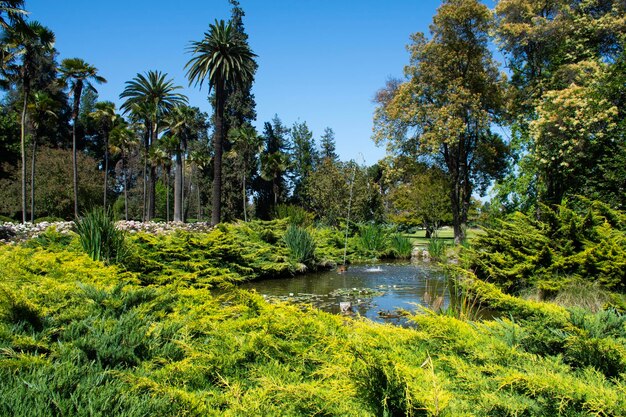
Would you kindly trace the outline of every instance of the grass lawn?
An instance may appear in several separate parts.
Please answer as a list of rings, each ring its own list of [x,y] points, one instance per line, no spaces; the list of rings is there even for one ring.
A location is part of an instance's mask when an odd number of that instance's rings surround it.
[[[409,234],[405,234],[405,236],[411,239],[414,244],[421,245],[427,245],[429,240],[429,239],[425,237],[426,231],[424,230],[419,230],[414,233]],[[439,238],[449,241],[452,245],[454,238],[454,232],[452,227],[447,227],[438,229],[437,234]],[[482,233],[481,229],[477,228],[472,228],[467,230],[467,235],[468,239],[472,240],[478,235]]]

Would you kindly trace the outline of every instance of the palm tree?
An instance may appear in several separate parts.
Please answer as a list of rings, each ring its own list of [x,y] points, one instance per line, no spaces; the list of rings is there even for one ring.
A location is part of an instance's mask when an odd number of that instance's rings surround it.
[[[199,109],[186,106],[177,106],[170,113],[166,121],[167,125],[167,132],[173,140],[172,144],[175,157],[174,205],[174,221],[183,221],[183,179],[184,165],[183,156],[186,152],[189,142],[198,135],[198,131],[203,128],[199,124]]]
[[[281,188],[281,177],[288,167],[288,155],[281,152],[274,152],[276,153],[262,154],[261,157],[261,176],[263,179],[272,183],[272,192],[274,200],[274,207],[278,204]]]
[[[14,78],[21,84],[23,101],[20,124],[22,175],[22,221],[26,223],[26,159],[25,148],[26,126],[27,108],[30,96],[31,84],[35,69],[36,56],[53,50],[53,46],[55,39],[54,33],[38,22],[34,21],[27,24],[25,30],[4,30],[1,42],[3,54],[3,70],[10,78]]]
[[[200,171],[208,165],[211,159],[209,153],[201,147],[198,147],[187,155],[187,159],[190,164],[190,172],[188,184],[187,203],[185,208],[183,217],[186,218],[191,202],[191,195],[194,188],[194,180],[195,182],[195,186],[197,205],[197,218],[200,222],[202,219],[202,212],[200,186]]]
[[[166,222],[170,222],[170,182],[172,162],[172,156],[176,151],[179,146],[179,141],[176,136],[169,134],[164,134],[160,139],[153,157],[161,168],[162,175],[165,177],[166,199]],[[175,199],[176,197],[176,181],[175,183]],[[174,221],[177,221],[175,217]]]
[[[150,119],[150,112],[148,104],[145,102],[131,104],[130,110],[124,111],[129,113],[129,117],[133,127],[138,136],[141,135],[143,142],[142,157],[143,161],[142,184],[143,193],[142,204],[142,221],[147,221],[147,171],[149,151],[151,126]]]
[[[194,56],[186,65],[189,82],[201,88],[204,80],[208,78],[209,90],[215,88],[215,114],[214,151],[214,173],[212,195],[212,210],[211,223],[214,225],[220,222],[221,216],[222,155],[223,151],[223,144],[227,133],[224,127],[224,110],[227,92],[233,86],[243,84],[252,78],[254,70],[254,59],[255,55],[241,38],[236,35],[236,31],[231,24],[220,20],[210,25],[209,32],[204,33],[204,40],[192,42],[189,49]]]
[[[59,103],[55,101],[47,94],[43,92],[35,92],[32,96],[31,102],[28,105],[28,110],[31,115],[31,121],[33,129],[32,138],[31,180],[31,222],[34,222],[35,216],[35,190],[36,156],[37,136],[41,122],[47,117],[58,118],[56,112]]]
[[[123,181],[124,183],[125,220],[128,220],[128,177],[129,177],[127,165],[128,155],[133,147],[137,145],[137,140],[134,131],[125,124],[122,123],[111,130],[109,143],[111,152],[115,154],[119,153],[121,157]]]
[[[109,101],[97,102],[94,110],[90,115],[96,123],[104,140],[104,175],[103,198],[103,206],[106,210],[107,202],[109,159],[109,149],[110,133],[113,128],[120,117],[115,111],[115,104]]]
[[[245,125],[229,132],[229,137],[233,145],[229,154],[237,161],[242,177],[242,190],[244,221],[247,222],[247,204],[248,200],[246,179],[250,173],[251,163],[255,160],[262,149],[262,141],[255,128],[249,125]]]
[[[23,19],[26,14],[29,14],[23,8],[24,4],[24,0],[2,0],[0,3],[0,28],[6,31],[10,31],[17,27],[23,26],[25,22]]]
[[[98,75],[98,70],[80,58],[71,58],[62,60],[59,70],[61,74],[61,79],[68,87],[73,97],[72,119],[73,119],[72,137],[73,141],[73,177],[74,199],[74,215],[78,219],[78,181],[77,158],[77,144],[76,131],[79,113],[81,96],[84,88],[90,90],[97,92],[91,82],[102,83],[106,83],[106,79]]]
[[[156,141],[158,137],[161,120],[173,107],[187,103],[187,97],[180,93],[174,92],[182,87],[174,85],[173,80],[167,80],[167,75],[158,71],[149,71],[144,74],[137,74],[135,78],[126,82],[126,87],[120,95],[120,99],[126,99],[120,108],[125,112],[141,112],[147,128],[147,134],[145,146],[144,170],[147,168],[149,149]],[[150,182],[149,209],[144,220],[153,218],[155,214],[156,167],[152,166],[150,170]]]

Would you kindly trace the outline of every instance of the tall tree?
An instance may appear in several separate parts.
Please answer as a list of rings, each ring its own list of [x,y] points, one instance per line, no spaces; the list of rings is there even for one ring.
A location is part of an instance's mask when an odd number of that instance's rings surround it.
[[[174,107],[165,120],[167,125],[166,132],[171,140],[172,149],[175,157],[174,202],[174,221],[180,222],[184,221],[183,213],[184,187],[184,156],[191,141],[195,140],[199,137],[199,133],[207,128],[206,119],[206,115],[200,111],[197,107],[191,107],[184,105]]]
[[[338,156],[336,152],[335,134],[332,128],[326,127],[320,141],[321,150],[320,155],[320,159],[329,159],[333,161],[338,161]]]
[[[128,158],[132,150],[137,144],[137,139],[134,131],[128,127],[125,123],[120,123],[111,130],[110,135],[110,146],[113,153],[119,153],[121,158],[124,194],[124,206],[125,220],[128,220],[128,193],[129,181]]]
[[[34,21],[28,23],[23,30],[5,30],[0,43],[3,47],[3,57],[5,61],[3,67],[5,72],[11,74],[20,85],[22,90],[22,106],[20,123],[22,183],[22,221],[26,223],[26,155],[25,151],[27,107],[29,101],[37,56],[52,50],[55,39],[53,32],[38,22]]]
[[[0,3],[0,27],[5,31],[11,31],[24,25],[24,17],[29,13],[23,8],[24,4],[24,0],[2,0]]]
[[[248,81],[230,87],[226,98],[224,114],[224,125],[226,130],[237,129],[247,125],[251,125],[256,118],[255,99],[251,91],[254,80],[254,75],[257,69],[257,64],[253,61],[251,67],[251,75]],[[246,217],[241,204],[241,190],[243,186],[242,182],[252,183],[252,176],[242,177],[239,167],[228,163],[224,163],[222,175],[222,220],[229,221]],[[233,28],[235,38],[248,45],[248,36],[245,31],[244,22],[245,13],[237,0],[229,0],[231,7],[231,24]],[[235,145],[230,139],[230,135],[226,135],[223,147],[227,155]]]
[[[248,201],[248,189],[249,185],[246,179],[251,175],[250,171],[257,167],[258,155],[262,148],[262,141],[255,128],[249,124],[236,129],[232,129],[229,133],[229,138],[233,145],[227,156],[235,161],[231,166],[235,167],[240,174],[242,186],[242,204],[244,216],[244,221],[248,221],[247,209]]]
[[[277,204],[285,201],[287,196],[287,187],[285,179],[285,174],[289,163],[288,151],[289,147],[287,139],[288,130],[282,123],[282,122],[276,114],[271,123],[266,121],[263,134],[264,148],[260,158],[260,177],[256,180],[255,188],[257,193],[255,205],[256,212],[256,216],[261,219],[270,219],[273,210]]]
[[[452,208],[455,242],[463,241],[472,194],[475,190],[483,191],[491,179],[501,175],[504,167],[503,155],[506,148],[499,137],[489,130],[502,108],[502,80],[488,48],[488,34],[491,27],[491,14],[488,8],[476,0],[446,0],[438,10],[431,26],[431,40],[420,33],[414,34],[410,45],[411,63],[405,70],[406,81],[396,87],[378,93],[379,106],[375,114],[376,128],[374,137],[377,142],[388,141],[391,150],[401,154],[407,152],[419,157],[428,157],[445,168],[451,185],[449,191]]]
[[[303,200],[303,194],[306,182],[315,168],[318,159],[318,155],[313,134],[309,129],[306,122],[295,122],[290,131],[292,148],[290,158],[290,175],[294,203],[301,204]]]
[[[77,155],[77,125],[80,107],[80,102],[83,89],[96,90],[92,83],[106,83],[106,79],[98,74],[98,69],[79,58],[71,58],[62,60],[59,70],[61,74],[61,78],[68,87],[72,96],[72,118],[73,122],[72,131],[73,176],[74,202],[74,215],[77,219],[79,215],[78,206],[78,178]]]
[[[44,92],[35,92],[28,106],[32,126],[31,145],[32,154],[31,159],[31,222],[34,222],[35,216],[35,195],[36,161],[36,156],[38,139],[40,128],[44,123],[47,118],[57,119],[58,103]]]
[[[500,202],[519,201],[530,207],[539,200],[549,204],[559,204],[562,198],[570,194],[584,191],[586,195],[602,195],[607,171],[597,161],[612,159],[615,154],[624,156],[618,131],[612,127],[619,107],[610,102],[611,93],[604,86],[617,76],[611,69],[617,67],[624,45],[626,4],[619,0],[561,0],[547,1],[525,0],[500,0],[495,8],[498,41],[511,71],[511,108],[515,115],[512,126],[513,142],[517,165],[505,181],[497,186]],[[610,194],[619,194],[624,185],[619,182]]]
[[[144,171],[146,170],[150,149],[157,141],[163,117],[176,106],[187,103],[187,97],[177,91],[182,87],[174,85],[173,79],[167,80],[167,75],[158,71],[149,71],[144,74],[137,74],[135,78],[127,82],[124,91],[120,94],[120,98],[125,100],[121,107],[124,112],[133,112],[145,120],[146,132],[144,163]],[[150,168],[150,176],[148,209],[144,220],[151,220],[155,215],[155,207],[156,167],[152,164]]]
[[[194,56],[186,65],[189,82],[201,88],[204,80],[208,78],[210,92],[215,87],[215,103],[214,162],[214,168],[211,223],[215,225],[221,221],[221,200],[223,143],[227,133],[227,126],[224,126],[224,109],[229,89],[234,85],[240,85],[249,81],[253,75],[255,54],[251,51],[248,45],[236,36],[236,32],[229,21],[228,25],[222,20],[211,24],[209,30],[201,41],[192,42],[190,51]]]
[[[107,205],[108,181],[109,166],[110,134],[119,118],[121,117],[116,113],[115,104],[109,101],[97,102],[94,110],[90,115],[94,120],[101,135],[104,141],[103,147],[104,157],[104,164],[103,205],[106,209]]]

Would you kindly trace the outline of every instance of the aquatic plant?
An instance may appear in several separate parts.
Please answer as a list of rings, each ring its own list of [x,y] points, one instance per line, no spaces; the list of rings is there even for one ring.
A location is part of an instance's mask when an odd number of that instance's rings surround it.
[[[462,320],[475,321],[481,319],[484,309],[480,298],[462,285],[460,283],[455,277],[451,276],[446,281],[446,283],[450,298],[449,306],[441,313],[452,316]]]

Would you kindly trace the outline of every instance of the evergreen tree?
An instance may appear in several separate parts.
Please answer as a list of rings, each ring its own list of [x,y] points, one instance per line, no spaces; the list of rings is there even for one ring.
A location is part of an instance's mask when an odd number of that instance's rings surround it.
[[[251,66],[251,72],[249,80],[239,85],[230,86],[224,112],[224,122],[227,130],[238,129],[251,124],[256,119],[255,100],[252,90],[255,75],[258,65],[253,58]],[[222,218],[226,221],[245,218],[241,201],[241,190],[244,182],[252,184],[253,173],[249,173],[244,180],[237,166],[227,163],[223,165],[222,207]],[[248,46],[248,36],[245,29],[243,20],[245,13],[237,0],[229,0],[232,7],[231,12],[231,22],[234,33],[233,37]],[[233,145],[232,141],[226,136],[224,144],[224,152],[230,152]]]
[[[336,154],[335,135],[333,129],[329,127],[325,127],[324,133],[321,137],[320,146],[321,146],[320,159],[329,159],[333,161],[338,161],[338,155]]]
[[[293,201],[297,204],[302,204],[305,185],[311,173],[315,169],[318,156],[313,134],[309,129],[306,122],[295,122],[290,132],[292,147],[290,158],[290,179],[292,190],[292,195]]]
[[[255,202],[256,216],[261,219],[270,219],[273,211],[276,205],[285,201],[287,196],[287,186],[285,178],[285,173],[288,166],[288,152],[289,148],[287,140],[288,129],[284,126],[276,114],[271,123],[267,121],[264,126],[263,140],[265,143],[265,148],[261,155],[261,166],[260,168],[261,176],[256,179],[255,184],[256,197]]]
[[[27,203],[26,198],[26,149],[27,109],[33,87],[33,80],[36,69],[37,57],[52,51],[55,37],[53,32],[38,22],[34,21],[28,23],[24,28],[16,30],[8,30],[3,33],[0,42],[2,46],[2,66],[3,72],[7,71],[11,74],[14,81],[19,83],[21,87],[22,99],[20,126],[20,138],[22,197],[22,222],[26,222],[27,215],[26,210]]]
[[[72,117],[73,123],[72,127],[73,171],[74,205],[74,215],[77,219],[79,215],[79,198],[78,193],[79,187],[78,182],[77,147],[77,128],[81,97],[84,90],[95,89],[91,82],[101,83],[105,83],[106,79],[98,74],[98,70],[80,58],[71,58],[63,60],[59,69],[63,83],[66,84],[72,97]]]

